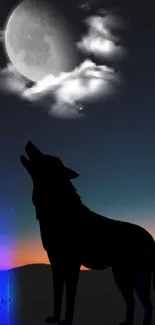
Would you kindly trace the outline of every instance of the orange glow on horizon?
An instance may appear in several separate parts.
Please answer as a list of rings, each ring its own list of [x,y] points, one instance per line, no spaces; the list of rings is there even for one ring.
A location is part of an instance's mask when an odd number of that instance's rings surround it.
[[[5,250],[6,253],[6,251],[9,253],[4,255],[4,259],[2,260],[1,258],[0,269],[8,269],[22,266],[30,264],[49,264],[49,261],[45,250],[43,249],[41,241],[39,235],[38,237],[32,240],[26,239],[24,241],[16,243],[16,244],[12,249],[12,251]],[[153,225],[153,228],[150,224],[146,226],[146,222],[141,222],[141,226],[148,230],[155,240],[155,229]],[[81,270],[91,270],[83,266],[81,266]],[[140,224],[139,222],[135,222],[135,223]]]
[[[13,252],[9,252],[9,254],[5,261],[3,259],[3,265],[0,265],[0,269],[8,269],[16,267],[19,267],[30,264],[49,264],[48,256],[47,255],[45,250],[43,249],[42,244],[40,240],[36,239],[36,240],[29,241],[25,240],[22,244],[16,245],[16,249],[15,246]],[[81,270],[88,270],[88,269],[82,266],[81,265]]]

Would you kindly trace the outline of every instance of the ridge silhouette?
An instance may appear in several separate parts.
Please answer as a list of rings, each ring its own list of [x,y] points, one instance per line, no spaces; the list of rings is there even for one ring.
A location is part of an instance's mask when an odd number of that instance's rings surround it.
[[[152,274],[153,272],[153,286],[155,291],[155,246],[153,237],[143,228],[137,225],[127,222],[111,219],[100,215],[92,211],[82,203],[81,199],[71,181],[80,175],[74,171],[66,167],[58,157],[43,154],[30,140],[25,147],[28,158],[21,156],[21,162],[31,176],[33,182],[32,201],[35,207],[36,213],[36,217],[39,221],[41,237],[43,246],[47,253],[52,269],[53,274],[54,296],[54,314],[44,319],[48,323],[56,323],[67,325],[72,325],[76,293],[80,269],[80,266],[83,265],[88,268],[99,270],[112,267],[113,275],[117,285],[125,300],[127,305],[125,322],[120,323],[123,325],[133,325],[135,306],[134,291],[136,292],[141,302],[144,309],[144,316],[143,325],[151,325],[152,313],[153,308],[150,298],[150,291]],[[60,320],[62,300],[64,285],[66,290],[66,307],[65,320]]]

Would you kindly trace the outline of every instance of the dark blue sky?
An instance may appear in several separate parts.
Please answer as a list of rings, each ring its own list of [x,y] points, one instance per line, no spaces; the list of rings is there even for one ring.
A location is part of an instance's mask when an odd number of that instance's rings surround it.
[[[41,108],[31,107],[8,95],[0,94],[0,164],[0,198],[0,222],[2,226],[0,233],[3,249],[10,250],[10,254],[19,253],[21,247],[25,252],[28,243],[33,242],[37,243],[40,239],[38,226],[31,201],[32,184],[26,172],[20,164],[20,157],[28,140],[32,140],[41,150],[59,156],[65,164],[79,172],[81,177],[73,182],[85,204],[91,208],[109,217],[136,222],[148,228],[155,237],[155,108],[155,33],[154,4],[141,1],[131,1],[124,6],[123,12],[124,18],[130,23],[124,39],[129,51],[128,57],[122,63],[120,67],[124,78],[124,86],[119,95],[103,103],[98,103],[86,107],[87,117],[83,120],[57,120],[48,116]],[[8,195],[4,201],[4,196],[10,175],[13,177],[12,186]],[[3,208],[14,208],[14,214],[6,217]],[[0,62],[5,64],[3,54]],[[8,243],[14,244],[12,249]]]

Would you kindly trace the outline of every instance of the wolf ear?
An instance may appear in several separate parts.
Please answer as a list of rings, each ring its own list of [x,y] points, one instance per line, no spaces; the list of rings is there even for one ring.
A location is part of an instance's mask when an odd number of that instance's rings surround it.
[[[74,179],[80,176],[79,175],[79,174],[72,170],[73,169],[66,168],[67,174],[69,178],[70,179]]]

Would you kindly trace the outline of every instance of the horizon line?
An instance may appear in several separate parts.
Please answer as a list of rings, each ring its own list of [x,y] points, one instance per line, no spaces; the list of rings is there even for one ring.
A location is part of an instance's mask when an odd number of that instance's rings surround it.
[[[27,266],[31,266],[42,265],[50,266],[50,263],[32,263],[28,264],[25,264],[12,267],[8,268],[0,268],[0,272],[3,271],[9,271],[14,270],[18,268],[22,268]],[[80,268],[80,271],[88,271],[92,269],[87,268],[82,265]]]

